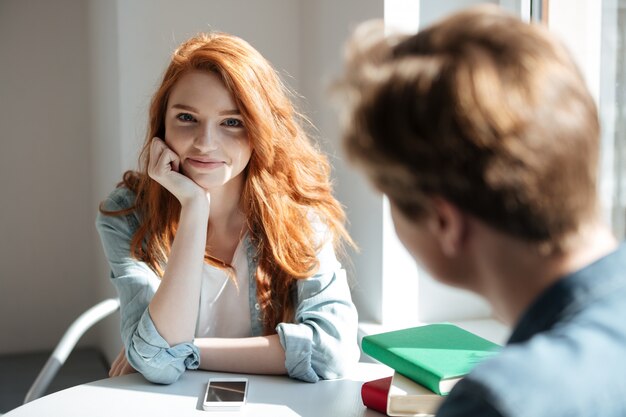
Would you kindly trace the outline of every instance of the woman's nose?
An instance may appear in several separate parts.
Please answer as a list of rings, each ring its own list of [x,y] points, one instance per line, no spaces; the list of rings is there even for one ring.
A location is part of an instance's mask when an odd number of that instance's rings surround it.
[[[209,125],[207,125],[202,127],[199,131],[195,141],[198,148],[202,150],[213,150],[217,148],[218,137],[218,133],[215,128]]]

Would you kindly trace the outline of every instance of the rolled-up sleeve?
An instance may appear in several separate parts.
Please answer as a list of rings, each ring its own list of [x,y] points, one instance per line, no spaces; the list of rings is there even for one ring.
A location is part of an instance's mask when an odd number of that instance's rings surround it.
[[[171,347],[157,330],[150,316],[148,306],[160,282],[159,278],[146,264],[130,257],[130,242],[135,229],[133,214],[118,216],[111,216],[98,213],[96,224],[108,262],[111,268],[111,281],[116,289],[120,299],[121,315],[121,334],[129,363],[148,380],[156,383],[167,384],[175,382],[185,370],[199,368],[199,349],[192,343],[182,343]],[[104,209],[111,211],[125,208],[120,202],[120,191],[116,191],[104,202]],[[116,193],[119,198],[115,198]]]
[[[358,315],[352,300],[345,272],[336,258],[332,244],[328,241],[318,255],[320,266],[318,273],[309,278],[297,281],[297,300],[294,323],[280,323],[276,329],[286,355],[286,367],[290,377],[309,382],[316,382],[320,379],[333,379],[342,377],[358,360],[359,356],[357,337]]]

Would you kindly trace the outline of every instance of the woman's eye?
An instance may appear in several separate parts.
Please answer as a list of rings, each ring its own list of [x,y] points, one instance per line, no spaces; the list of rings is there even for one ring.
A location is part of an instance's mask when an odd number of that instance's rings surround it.
[[[191,122],[195,121],[195,119],[191,114],[185,113],[181,113],[176,116],[177,119],[184,122]]]
[[[233,118],[228,118],[230,119],[226,119],[223,123],[226,127],[243,127],[243,124],[241,120]]]

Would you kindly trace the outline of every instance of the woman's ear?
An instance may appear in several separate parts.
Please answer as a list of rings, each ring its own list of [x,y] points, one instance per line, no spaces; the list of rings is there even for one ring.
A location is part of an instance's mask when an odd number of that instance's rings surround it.
[[[431,207],[432,211],[428,221],[428,226],[440,247],[442,253],[449,257],[453,257],[458,255],[464,244],[467,236],[468,226],[468,219],[466,214],[462,212],[459,208],[444,198],[438,197],[431,198]]]

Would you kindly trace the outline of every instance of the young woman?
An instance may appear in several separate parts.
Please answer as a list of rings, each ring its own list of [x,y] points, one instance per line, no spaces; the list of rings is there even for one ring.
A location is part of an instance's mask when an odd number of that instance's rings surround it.
[[[344,241],[352,243],[344,227],[344,211],[331,193],[328,161],[312,145],[303,130],[284,87],[271,65],[245,41],[225,33],[200,34],[183,43],[176,51],[150,106],[148,137],[143,148],[141,170],[125,172],[122,182],[101,205],[96,224],[111,268],[111,279],[121,299],[121,330],[124,348],[112,366],[111,376],[137,370],[152,382],[173,383],[186,369],[279,374],[311,382],[340,377],[358,358],[357,317],[344,272],[334,253]]]

